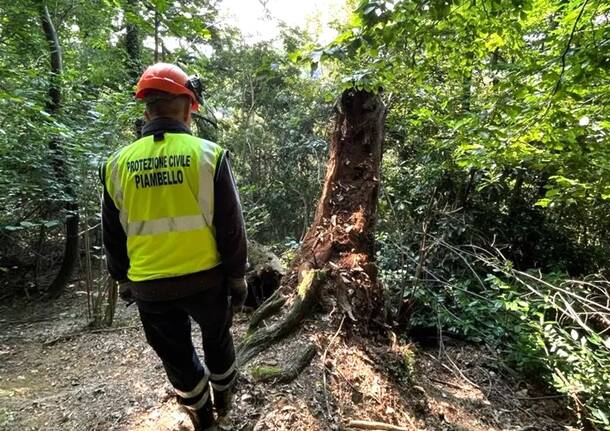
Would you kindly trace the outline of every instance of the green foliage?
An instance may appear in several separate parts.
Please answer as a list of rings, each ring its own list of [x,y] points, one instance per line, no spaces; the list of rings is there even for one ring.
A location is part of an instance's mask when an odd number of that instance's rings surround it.
[[[610,34],[609,5],[592,2],[531,1],[433,2],[362,0],[346,27],[333,44],[315,52],[315,56],[342,64],[340,79],[344,84],[383,90],[392,108],[388,117],[388,145],[396,159],[384,165],[399,177],[390,180],[387,193],[398,202],[403,202],[403,194],[429,199],[431,191],[454,194],[448,199],[454,208],[474,206],[487,219],[510,217],[513,226],[501,233],[495,223],[485,223],[483,227],[489,237],[496,235],[502,240],[529,236],[531,232],[515,232],[514,225],[531,223],[542,224],[577,247],[599,256],[607,249],[609,178],[606,169],[610,164],[608,140],[609,132],[607,96],[610,58],[602,46]],[[522,267],[540,265],[524,253],[523,259],[510,255]],[[584,267],[569,269],[580,273],[597,269],[602,265],[589,262]],[[538,258],[549,268],[562,257],[555,255]],[[403,184],[414,184],[420,193],[404,190]]]
[[[607,402],[610,391],[610,339],[598,325],[598,318],[608,314],[603,305],[598,305],[586,298],[595,298],[599,293],[598,288],[607,292],[608,282],[594,280],[584,283],[560,283],[566,274],[553,274],[550,280],[526,277],[517,275],[508,282],[494,274],[486,279],[485,289],[459,288],[459,292],[446,292],[447,296],[434,303],[440,304],[439,318],[443,326],[477,341],[482,341],[493,347],[510,363],[533,378],[542,377],[560,393],[564,393],[577,410],[587,409],[593,422],[606,428],[610,425],[607,420],[610,410]]]
[[[604,429],[610,428],[606,420],[610,412],[607,400],[610,393],[610,340],[608,336],[609,296],[610,283],[602,277],[589,277],[581,281],[570,280],[566,273],[552,273],[542,278],[537,272],[524,272],[516,270],[510,262],[488,257],[488,253],[476,246],[454,247],[441,240],[430,238],[431,248],[426,256],[424,275],[418,280],[413,277],[415,269],[407,270],[394,266],[401,257],[391,243],[385,243],[380,254],[381,275],[389,295],[397,295],[410,306],[408,328],[435,327],[442,334],[454,334],[472,342],[486,344],[504,361],[528,379],[545,382],[565,397],[576,412],[583,412],[586,418]],[[421,256],[407,254],[406,260],[416,267]]]
[[[47,4],[62,47],[63,71],[61,78],[62,110],[52,117],[46,112],[49,85],[55,78],[49,74],[49,50],[40,25],[37,2],[22,0],[0,5],[0,199],[0,234],[3,238],[0,263],[17,286],[23,282],[16,272],[28,279],[47,279],[47,274],[35,277],[40,271],[40,254],[50,251],[46,264],[53,271],[63,238],[65,190],[54,169],[50,142],[56,142],[66,154],[66,163],[83,218],[97,233],[100,189],[98,166],[115,148],[132,143],[136,136],[136,120],[142,117],[143,106],[133,99],[133,87],[143,65],[159,60],[178,63],[190,73],[199,73],[204,79],[206,105],[192,125],[195,133],[215,140],[233,153],[233,162],[242,197],[250,237],[274,243],[299,240],[313,215],[314,202],[319,192],[326,152],[326,127],[331,107],[323,79],[313,79],[305,66],[289,62],[284,51],[265,42],[252,46],[243,42],[238,31],[217,20],[217,1],[140,2],[129,0],[105,1],[95,3],[59,1]],[[305,34],[287,28],[282,38],[287,50],[311,42]],[[127,26],[135,27],[141,58],[131,58],[124,34]],[[100,256],[100,236],[96,235],[94,256]],[[215,129],[204,120],[215,116],[219,127]],[[169,49],[167,41],[180,41],[180,47]],[[155,34],[159,42],[154,50]]]
[[[8,279],[24,272],[28,287],[44,256],[57,254],[66,213],[60,204],[67,198],[54,170],[51,141],[64,147],[72,183],[88,228],[98,225],[99,181],[96,168],[113,149],[135,140],[135,121],[142,116],[142,106],[133,100],[133,85],[141,67],[157,59],[180,64],[190,73],[198,72],[204,80],[206,105],[193,124],[194,133],[213,139],[231,151],[250,237],[289,250],[289,259],[312,219],[323,178],[333,101],[344,88],[355,87],[381,93],[389,107],[378,221],[378,261],[388,294],[388,308],[395,312],[409,303],[411,326],[435,326],[494,347],[518,369],[543,377],[602,427],[608,427],[608,339],[605,330],[577,316],[599,316],[604,299],[586,283],[571,284],[562,280],[602,271],[610,266],[610,156],[609,135],[610,5],[602,1],[524,0],[359,0],[333,44],[319,48],[308,34],[286,28],[278,43],[245,44],[238,31],[218,21],[218,1],[119,0],[47,2],[58,32],[64,61],[62,110],[52,118],[46,111],[48,85],[57,78],[49,75],[48,50],[38,18],[39,1],[21,0],[0,5],[0,203],[1,271]],[[125,29],[136,28],[141,58],[129,58]],[[501,264],[480,261],[482,249],[502,253]],[[527,277],[533,268],[546,275],[537,281]],[[208,125],[214,116],[219,128]]]
[[[231,50],[219,51],[207,61],[202,61],[196,66],[204,75],[209,105],[214,107],[220,118],[220,126],[216,138],[220,144],[232,151],[250,235],[263,242],[271,243],[300,238],[313,217],[314,205],[320,190],[326,158],[326,129],[332,105],[324,100],[325,85],[323,81],[312,79],[303,67],[288,60],[285,54],[264,43],[248,46],[233,40]],[[303,36],[292,31],[283,35],[285,44],[289,46]]]
[[[604,48],[610,34],[609,5],[602,2],[545,0],[511,1],[394,1],[362,0],[336,40],[329,46],[317,49],[310,59],[341,67],[336,86],[353,85],[381,92],[390,107],[387,123],[383,189],[380,201],[378,260],[391,308],[401,319],[406,309],[412,326],[436,326],[497,347],[519,369],[542,376],[577,404],[585,404],[590,419],[606,427],[609,357],[601,342],[604,328],[595,328],[585,334],[579,324],[557,315],[565,304],[560,304],[540,285],[543,296],[535,296],[511,276],[488,278],[489,268],[461,250],[465,244],[476,250],[497,249],[516,271],[534,269],[566,278],[598,272],[609,266],[610,246],[608,242],[610,175],[608,106],[610,51]],[[572,330],[579,331],[578,340],[572,338]],[[601,307],[603,297],[593,301]],[[554,277],[554,285],[564,283]]]

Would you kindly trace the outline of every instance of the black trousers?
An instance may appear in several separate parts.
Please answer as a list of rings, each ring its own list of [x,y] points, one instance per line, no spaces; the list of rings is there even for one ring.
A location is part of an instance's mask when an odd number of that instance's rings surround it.
[[[198,410],[209,405],[210,396],[208,382],[217,391],[229,390],[236,376],[235,354],[233,341],[230,331],[232,320],[232,311],[226,286],[220,285],[204,289],[201,293],[176,300],[155,302],[149,301],[137,301],[140,316],[147,340],[161,360],[170,381],[179,397],[181,404],[192,410]],[[204,363],[198,356],[192,343],[190,318],[200,325],[203,336]]]

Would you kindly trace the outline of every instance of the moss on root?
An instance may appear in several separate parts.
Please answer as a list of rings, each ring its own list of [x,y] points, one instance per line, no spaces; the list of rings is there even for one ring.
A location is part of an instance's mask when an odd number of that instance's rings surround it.
[[[301,281],[297,287],[297,291],[299,298],[303,301],[315,295],[316,297],[318,289],[327,278],[329,272],[325,270],[319,270],[311,269],[304,273],[303,277]]]
[[[275,366],[257,366],[251,368],[250,373],[254,379],[254,380],[259,381],[264,381],[271,380],[281,375],[283,370],[279,367]]]
[[[311,343],[307,343],[298,350],[297,352],[287,359],[284,367],[274,366],[264,366],[266,365],[251,367],[250,372],[254,380],[261,382],[266,381],[275,381],[285,383],[294,380],[311,361],[316,353],[315,345]]]
[[[305,298],[313,283],[316,277],[318,271],[314,270],[308,270],[304,275],[301,281],[297,287],[297,292],[302,301]]]

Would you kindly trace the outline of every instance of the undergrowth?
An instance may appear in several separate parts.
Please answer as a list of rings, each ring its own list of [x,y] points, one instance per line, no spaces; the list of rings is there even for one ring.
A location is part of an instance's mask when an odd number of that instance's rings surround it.
[[[382,270],[382,276],[390,294],[412,304],[412,312],[409,317],[409,327],[436,326],[439,331],[459,335],[470,341],[488,345],[510,366],[529,379],[541,380],[552,387],[560,394],[564,394],[582,426],[587,420],[601,429],[610,430],[610,283],[602,276],[592,276],[579,280],[572,280],[564,273],[542,274],[515,270],[510,262],[488,252],[470,249],[460,251],[469,262],[470,276],[442,278],[431,275],[422,280],[414,280],[399,270]],[[383,269],[384,263],[382,258],[380,262]]]

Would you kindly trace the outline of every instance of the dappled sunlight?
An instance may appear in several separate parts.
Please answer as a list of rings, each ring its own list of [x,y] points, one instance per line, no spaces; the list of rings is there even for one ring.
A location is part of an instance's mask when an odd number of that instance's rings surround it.
[[[610,1],[568,0],[151,0],[55,1],[0,0],[0,427],[3,431],[187,431],[223,416],[223,431],[326,431],[378,429],[397,431],[564,431],[610,428],[610,145]],[[233,409],[227,412],[230,388],[236,391]],[[179,401],[198,413],[190,417],[179,408]],[[189,335],[206,371],[193,356]]]
[[[351,420],[374,420],[413,428],[418,421],[414,418],[413,406],[408,399],[403,399],[401,393],[403,389],[396,385],[383,369],[384,364],[373,362],[358,343],[349,343],[337,346],[327,360],[327,366],[331,377],[330,386],[337,404],[338,413],[342,422],[346,423]]]
[[[122,425],[119,429],[123,431],[191,431],[192,427],[187,414],[179,410],[177,403],[173,402],[168,402],[157,407],[131,416],[125,425]]]
[[[322,418],[319,411],[312,411],[311,407],[308,403],[292,394],[289,393],[276,396],[261,412],[260,418],[256,422],[255,429],[263,431],[294,431],[298,430],[323,431],[327,429],[327,426],[321,422]],[[243,424],[236,423],[238,427]]]

